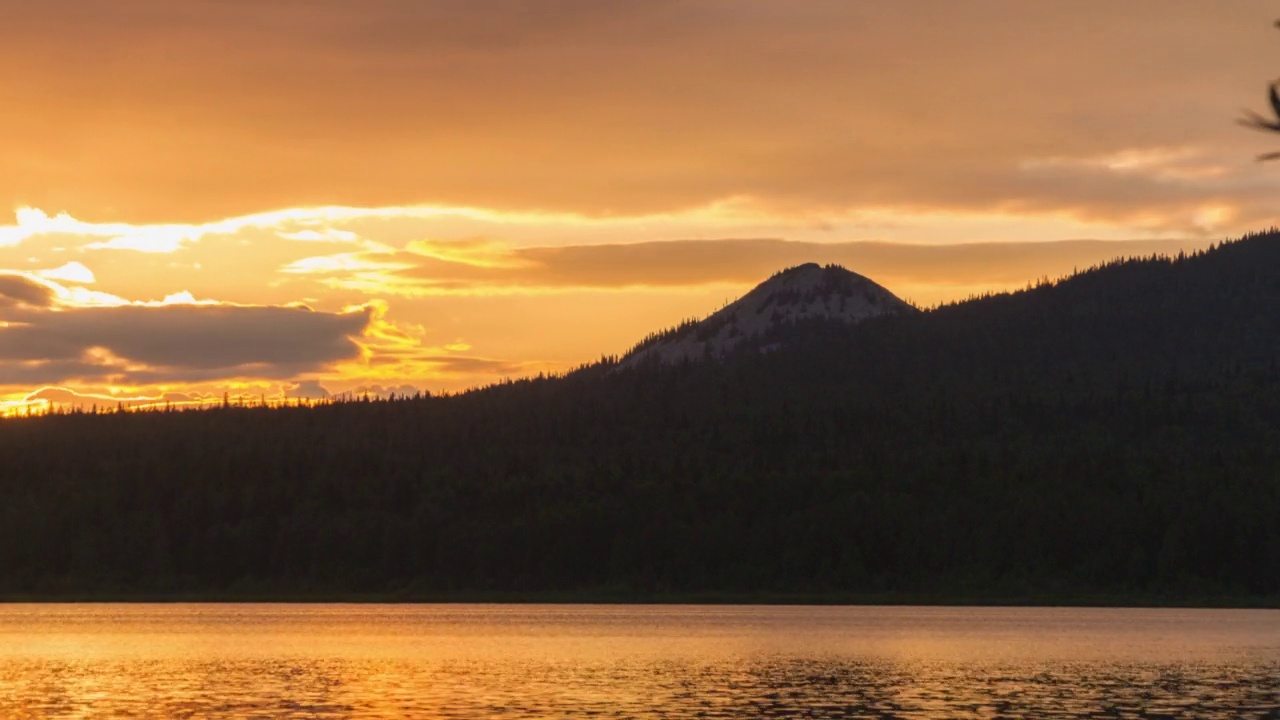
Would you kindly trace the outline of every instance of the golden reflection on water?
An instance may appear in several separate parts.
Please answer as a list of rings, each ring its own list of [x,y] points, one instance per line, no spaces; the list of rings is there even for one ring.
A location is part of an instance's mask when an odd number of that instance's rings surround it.
[[[643,718],[1014,718],[1280,718],[1280,613],[1269,611],[1034,609],[554,606],[0,605],[0,717],[401,718],[550,717]]]

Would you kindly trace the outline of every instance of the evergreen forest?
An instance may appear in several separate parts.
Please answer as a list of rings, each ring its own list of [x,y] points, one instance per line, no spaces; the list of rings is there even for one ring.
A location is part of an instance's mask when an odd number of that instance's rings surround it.
[[[514,381],[455,395],[332,403],[314,407],[221,407],[195,411],[69,412],[0,421],[0,596],[18,598],[822,599],[870,601],[1280,603],[1280,232],[1272,230],[1185,256],[1122,259],[1033,287],[854,325],[816,321],[780,327],[719,361],[623,368],[611,357],[562,376]]]

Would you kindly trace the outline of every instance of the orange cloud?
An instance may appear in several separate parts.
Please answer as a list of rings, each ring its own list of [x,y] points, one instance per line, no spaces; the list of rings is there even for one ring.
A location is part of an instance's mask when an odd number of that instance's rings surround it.
[[[1068,4],[994,0],[875,4],[802,0],[672,0],[614,3],[580,0],[489,6],[460,0],[278,3],[52,0],[26,8],[0,27],[0,158],[0,198],[99,219],[154,223],[236,216],[276,207],[450,205],[550,210],[599,216],[668,212],[737,197],[754,197],[782,213],[867,207],[1060,212],[1117,222],[1138,218],[1188,232],[1199,228],[1184,208],[1230,202],[1239,222],[1257,225],[1273,218],[1277,177],[1250,161],[1267,143],[1228,122],[1239,105],[1263,101],[1275,39],[1268,16],[1251,5],[1181,0],[1080,0]],[[1191,148],[1215,173],[1157,177],[1142,173],[1029,172],[1025,164],[1046,158],[1084,159],[1156,152],[1162,148]],[[160,239],[128,235],[102,240],[104,246],[165,249],[177,235]]]
[[[784,267],[809,262],[844,265],[890,286],[996,289],[1016,285],[1045,276],[1061,276],[1121,256],[1174,254],[1208,245],[1205,240],[1069,241],[1030,243],[972,243],[933,245],[875,242],[818,243],[764,239],[720,239],[506,249],[500,256],[511,259],[504,264],[440,262],[437,258],[389,250],[369,254],[349,268],[315,262],[309,264],[322,281],[336,287],[352,287],[371,292],[417,296],[428,295],[514,293],[592,289],[667,288],[721,284],[750,285]]]

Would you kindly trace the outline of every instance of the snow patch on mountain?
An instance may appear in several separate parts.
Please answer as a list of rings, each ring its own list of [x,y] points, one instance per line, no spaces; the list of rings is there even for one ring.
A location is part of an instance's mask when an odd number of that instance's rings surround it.
[[[630,367],[654,361],[667,364],[723,357],[742,341],[762,334],[778,326],[803,320],[822,318],[854,323],[876,316],[910,314],[920,311],[871,280],[838,266],[809,263],[781,271],[739,299],[701,321],[689,323],[644,341],[622,359],[621,366]]]

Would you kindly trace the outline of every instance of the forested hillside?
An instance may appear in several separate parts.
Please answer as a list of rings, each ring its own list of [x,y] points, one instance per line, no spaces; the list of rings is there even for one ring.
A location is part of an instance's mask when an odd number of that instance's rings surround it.
[[[913,315],[873,318],[855,326],[822,321],[793,325],[743,344],[727,360],[627,369],[607,361],[560,378],[522,381],[456,396],[301,408],[229,408],[190,412],[78,414],[0,421],[0,594],[252,594],[302,597],[365,593],[463,597],[472,593],[829,593],[858,596],[988,599],[1108,597],[1280,599],[1280,234],[1272,230],[1192,257],[1119,261],[1020,293],[982,298]]]

